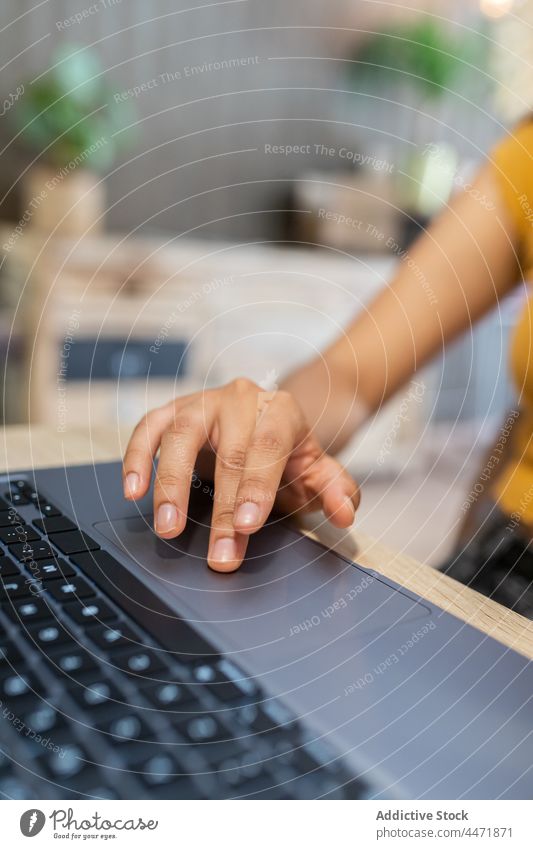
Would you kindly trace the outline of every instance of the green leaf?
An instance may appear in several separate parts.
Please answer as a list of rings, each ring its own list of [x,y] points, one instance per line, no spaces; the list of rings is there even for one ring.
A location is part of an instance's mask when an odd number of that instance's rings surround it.
[[[479,40],[474,36],[455,37],[452,32],[428,17],[422,15],[411,24],[385,30],[367,40],[355,54],[352,77],[356,80],[373,78],[384,83],[405,81],[420,89],[424,95],[433,98],[441,97],[459,75],[468,72],[470,64],[480,64]]]
[[[50,71],[34,83],[28,83],[13,118],[25,144],[42,156],[45,161],[60,168],[66,166],[78,157],[82,158],[84,167],[109,168],[120,149],[129,145],[134,138],[133,131],[122,132],[114,139],[114,133],[136,120],[132,105],[126,110],[117,110],[111,92],[106,86],[97,56],[90,51],[72,45],[55,54]],[[103,137],[107,142],[89,157],[82,156]]]

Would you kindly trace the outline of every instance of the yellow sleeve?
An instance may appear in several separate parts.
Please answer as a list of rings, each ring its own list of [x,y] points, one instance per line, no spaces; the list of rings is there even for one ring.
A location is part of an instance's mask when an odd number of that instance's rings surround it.
[[[519,250],[521,257],[530,251],[533,238],[533,118],[520,124],[512,131],[491,151],[490,162],[505,204],[516,228],[519,240]]]

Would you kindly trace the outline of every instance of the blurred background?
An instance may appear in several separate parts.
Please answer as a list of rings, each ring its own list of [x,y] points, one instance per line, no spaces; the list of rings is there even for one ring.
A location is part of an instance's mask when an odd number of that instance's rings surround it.
[[[138,0],[3,0],[0,15],[2,69],[0,98],[0,342],[3,354],[2,409],[4,423],[49,424],[62,433],[80,425],[130,427],[148,408],[183,393],[245,375],[269,387],[324,346],[409,259],[409,244],[456,192],[468,190],[470,178],[498,138],[533,106],[533,3],[528,0],[455,0],[402,3],[382,0],[233,0],[209,3],[162,0],[148,6]],[[351,444],[342,457],[364,484],[360,525],[371,534],[430,563],[438,563],[450,548],[479,457],[514,402],[506,365],[508,334],[521,300],[514,295],[408,385]],[[423,295],[431,300],[431,280],[421,280]]]

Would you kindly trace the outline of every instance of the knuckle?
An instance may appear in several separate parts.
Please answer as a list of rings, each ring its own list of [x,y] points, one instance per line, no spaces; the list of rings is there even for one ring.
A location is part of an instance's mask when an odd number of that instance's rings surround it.
[[[213,524],[216,526],[233,527],[233,522],[234,510],[235,506],[234,502],[230,503],[218,503],[215,495],[215,508],[213,514]]]
[[[251,448],[255,451],[259,451],[263,453],[274,454],[280,453],[284,447],[283,441],[278,434],[272,431],[265,431],[267,432],[254,434],[251,441]]]
[[[144,430],[155,424],[160,424],[169,418],[167,407],[167,405],[155,407],[147,411],[140,419],[135,429]]]
[[[161,440],[162,447],[171,448],[174,452],[178,452],[186,434],[186,432],[176,430],[172,427],[166,430],[163,434]]]
[[[245,467],[247,453],[244,447],[236,445],[221,453],[219,457],[219,461],[222,472],[237,472],[241,473]]]
[[[138,421],[133,430],[133,434],[135,438],[136,437],[145,435],[148,430],[151,419],[151,413],[147,413]]]
[[[146,460],[146,456],[147,452],[140,448],[133,446],[127,447],[126,453],[124,459],[124,466],[126,467],[131,465],[135,466],[144,463]]]
[[[180,476],[174,471],[165,469],[158,472],[156,480],[156,487],[165,490],[173,489],[178,487],[180,483]]]
[[[240,494],[244,500],[248,500],[243,495],[243,493],[249,493],[253,495],[252,500],[266,500],[274,498],[274,494],[270,488],[268,480],[260,475],[255,474],[246,477],[242,482],[240,489]]]
[[[181,412],[174,417],[171,424],[166,433],[175,436],[181,436],[197,429],[201,424],[201,416],[197,413],[191,410],[186,412]]]
[[[231,382],[231,387],[239,394],[244,394],[248,393],[252,391],[257,392],[257,386],[251,379],[244,377],[238,377]]]

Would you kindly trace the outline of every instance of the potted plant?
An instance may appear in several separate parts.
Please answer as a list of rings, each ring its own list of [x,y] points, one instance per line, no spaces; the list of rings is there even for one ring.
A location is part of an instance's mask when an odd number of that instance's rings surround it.
[[[485,84],[483,74],[476,74],[476,69],[483,69],[483,37],[481,33],[457,34],[441,22],[426,15],[419,15],[412,20],[386,29],[371,36],[362,43],[352,56],[350,75],[351,88],[355,91],[368,90],[381,93],[413,107],[408,126],[412,151],[402,164],[402,170],[406,176],[398,190],[405,207],[423,219],[432,214],[447,197],[454,168],[457,164],[456,152],[449,144],[443,148],[443,154],[435,166],[435,157],[427,156],[427,150],[433,148],[435,128],[432,119],[452,89],[460,89],[463,94]],[[442,171],[443,159],[447,159],[446,170],[453,172],[447,177]],[[430,173],[436,167],[440,173]]]
[[[31,228],[63,235],[78,236],[101,228],[106,208],[105,185],[100,174],[110,166],[117,155],[118,143],[114,134],[131,114],[127,104],[121,104],[120,114],[104,81],[98,58],[89,50],[72,46],[66,51],[61,51],[53,57],[50,70],[25,87],[25,96],[21,99],[16,115],[19,138],[34,158],[22,177],[22,190],[25,219]],[[122,144],[127,133],[118,136]],[[122,118],[119,125],[117,114]]]

